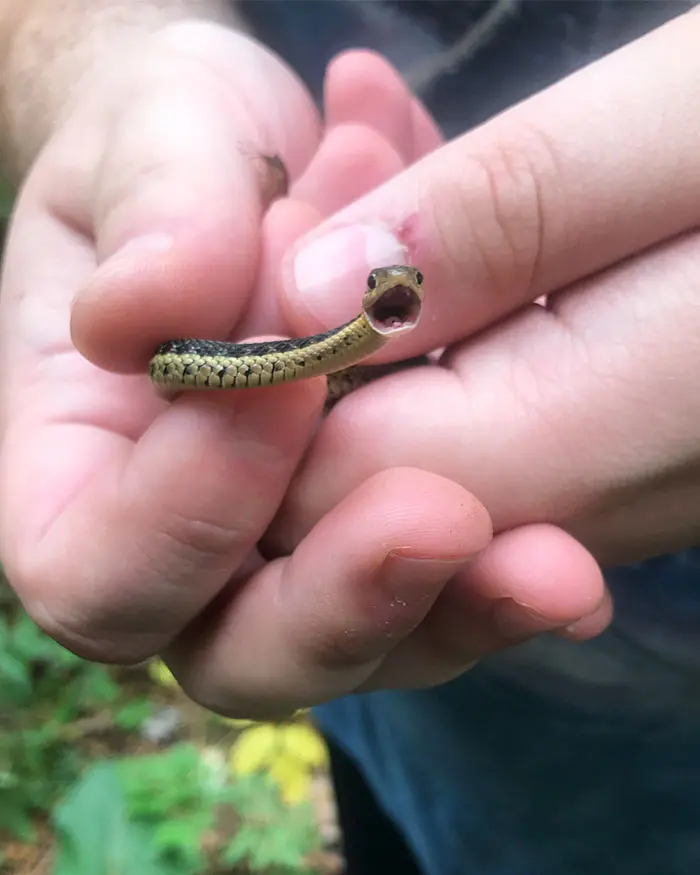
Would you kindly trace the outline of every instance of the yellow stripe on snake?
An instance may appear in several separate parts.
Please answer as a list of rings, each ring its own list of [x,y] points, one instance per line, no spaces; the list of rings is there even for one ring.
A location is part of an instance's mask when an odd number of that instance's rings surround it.
[[[243,389],[280,384],[328,374],[328,401],[335,401],[369,379],[355,366],[391,340],[414,329],[419,322],[423,301],[423,276],[417,269],[402,264],[374,269],[369,275],[360,314],[352,321],[324,333],[296,339],[235,344],[226,342],[191,339],[170,340],[159,346],[149,364],[150,378],[155,385],[168,390],[211,389]],[[398,364],[402,367],[425,361],[416,359]],[[395,371],[396,365],[387,367]],[[386,367],[376,371],[386,372]]]

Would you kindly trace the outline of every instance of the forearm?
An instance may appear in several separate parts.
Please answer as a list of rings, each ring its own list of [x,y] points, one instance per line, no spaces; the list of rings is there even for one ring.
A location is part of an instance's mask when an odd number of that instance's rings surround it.
[[[28,169],[82,80],[113,57],[120,58],[146,36],[168,23],[187,18],[217,21],[242,29],[242,23],[229,0],[61,0],[0,0],[0,162],[3,172],[17,181]]]

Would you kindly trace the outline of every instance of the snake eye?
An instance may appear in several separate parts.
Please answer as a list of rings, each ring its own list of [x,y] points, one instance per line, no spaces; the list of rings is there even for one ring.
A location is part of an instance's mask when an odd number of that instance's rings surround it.
[[[423,275],[420,271],[416,271],[415,276],[416,281],[418,285],[422,285],[424,281],[424,279]]]
[[[374,290],[376,288],[377,282],[376,276],[374,272],[369,274],[367,281],[367,285],[370,290]]]

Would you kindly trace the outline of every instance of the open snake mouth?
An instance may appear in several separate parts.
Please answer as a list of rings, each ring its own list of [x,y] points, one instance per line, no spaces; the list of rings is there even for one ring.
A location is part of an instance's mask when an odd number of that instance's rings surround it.
[[[403,329],[414,327],[418,321],[421,309],[421,302],[415,291],[409,287],[401,284],[397,284],[386,290],[367,310],[367,316],[373,328],[381,334],[394,333]]]

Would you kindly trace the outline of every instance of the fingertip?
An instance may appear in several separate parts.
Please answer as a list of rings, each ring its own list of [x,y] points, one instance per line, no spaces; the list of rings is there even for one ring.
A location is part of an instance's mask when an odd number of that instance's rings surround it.
[[[466,560],[485,548],[491,541],[493,534],[492,521],[484,505],[462,485],[444,476],[422,469],[407,467],[394,467],[378,472],[357,490],[359,498],[386,508],[386,512],[394,512],[397,523],[406,534],[414,534],[418,544],[428,536],[435,547],[445,551],[441,557],[450,560]]]
[[[556,631],[557,636],[575,642],[588,640],[601,634],[609,625],[613,619],[614,605],[610,592],[606,589],[602,602],[598,608],[591,613]]]
[[[443,144],[443,137],[439,127],[421,100],[412,93],[402,76],[390,62],[380,54],[371,50],[363,49],[339,53],[329,64],[324,91],[325,112],[328,128],[343,124],[363,122],[384,136],[401,155],[405,163],[411,163]]]
[[[262,256],[261,261],[270,260],[279,261],[292,241],[313,228],[321,219],[320,213],[314,206],[290,196],[273,204],[267,214],[263,224]]]
[[[407,558],[423,559],[427,557],[447,561],[467,561],[488,545],[492,536],[492,524],[488,513],[482,504],[458,483],[433,473],[419,469],[396,467],[378,472],[359,485],[319,522],[312,532],[313,537],[341,538],[347,543],[349,537],[361,544],[374,545],[375,549],[391,543],[393,551]]]
[[[381,134],[368,125],[357,122],[348,122],[336,126],[329,131],[315,156],[304,174],[293,187],[293,196],[313,206],[324,216],[329,215],[386,181],[403,169],[403,160],[398,150]]]
[[[480,503],[456,483],[419,469],[398,468],[383,471],[366,480],[326,515],[297,546],[287,567],[287,580],[280,595],[285,615],[314,618],[307,623],[306,644],[313,652],[313,661],[327,670],[363,665],[384,655],[421,622],[450,579],[491,539],[490,517]],[[352,637],[342,634],[347,627],[354,629]],[[309,634],[312,627],[317,630],[313,640]]]
[[[328,66],[324,89],[324,114],[329,128],[353,122],[364,124],[383,136],[397,151],[404,162],[411,162],[414,154],[412,108],[413,97],[398,71],[379,53],[366,49],[346,51],[335,57]]]
[[[548,524],[533,524],[503,533],[496,537],[490,547],[477,557],[469,570],[470,585],[480,594],[496,599],[508,599],[547,618],[554,625],[570,624],[599,610],[606,597],[606,589],[602,571],[589,551],[564,531]]]
[[[483,657],[521,643],[540,634],[551,633],[574,640],[582,640],[600,633],[609,621],[611,606],[599,569],[591,556],[565,533],[549,525],[531,525],[499,535],[469,563],[464,565],[446,585],[429,614],[414,634],[397,648],[364,688],[371,689],[388,686],[413,688],[443,682],[462,673]]]
[[[232,245],[227,235],[219,228],[188,235],[147,234],[131,241],[100,265],[87,283],[76,295],[71,308],[71,338],[79,352],[96,366],[118,373],[135,373],[144,368],[158,344],[175,337],[201,337],[209,339],[224,339],[230,332],[243,308],[254,279],[257,262],[257,247],[249,249]]]
[[[436,149],[445,141],[437,123],[420,100],[413,98],[411,105],[412,140],[414,149],[412,157],[413,162]]]

